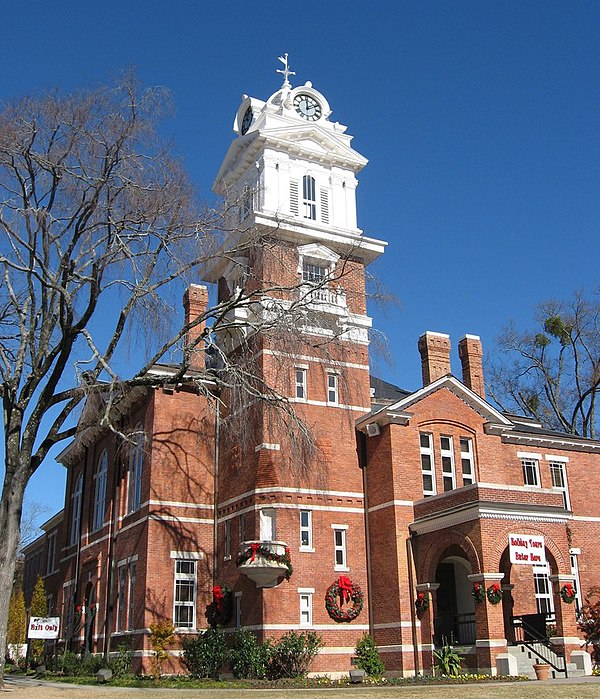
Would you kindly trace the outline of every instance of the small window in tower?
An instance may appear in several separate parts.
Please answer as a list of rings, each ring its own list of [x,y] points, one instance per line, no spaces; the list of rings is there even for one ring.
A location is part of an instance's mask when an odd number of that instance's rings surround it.
[[[303,190],[304,218],[307,219],[316,220],[316,190],[315,179],[309,175],[305,175],[303,178]]]
[[[305,260],[303,263],[302,274],[303,282],[318,284],[322,283],[326,278],[328,274],[328,268],[324,266],[312,263]]]
[[[252,190],[250,186],[246,184],[243,191],[240,204],[240,222],[243,222],[250,214],[252,210],[253,206],[253,194]]]

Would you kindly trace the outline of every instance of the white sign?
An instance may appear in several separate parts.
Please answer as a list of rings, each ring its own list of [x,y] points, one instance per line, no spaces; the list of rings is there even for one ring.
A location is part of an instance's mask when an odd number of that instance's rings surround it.
[[[509,546],[510,562],[514,564],[537,565],[546,565],[544,537],[539,535],[519,534],[508,534]]]
[[[57,639],[59,634],[59,627],[60,617],[31,617],[29,623],[28,634],[28,638],[39,639]]]

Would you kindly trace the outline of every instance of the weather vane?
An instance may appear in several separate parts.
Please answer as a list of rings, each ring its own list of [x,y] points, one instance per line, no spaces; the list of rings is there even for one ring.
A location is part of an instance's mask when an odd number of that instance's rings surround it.
[[[284,77],[284,82],[282,87],[292,87],[288,79],[290,75],[295,75],[294,71],[289,70],[288,63],[288,53],[286,52],[283,56],[279,56],[278,59],[283,64],[284,68],[282,69],[276,69],[276,72],[282,74]]]

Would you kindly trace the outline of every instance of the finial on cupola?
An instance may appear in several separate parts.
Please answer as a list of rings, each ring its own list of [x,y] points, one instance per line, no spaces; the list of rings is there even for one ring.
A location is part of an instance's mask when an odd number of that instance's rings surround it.
[[[282,69],[276,69],[276,72],[281,74],[284,76],[284,80],[282,88],[291,88],[291,84],[288,79],[290,75],[295,75],[295,72],[289,69],[288,60],[288,53],[286,52],[283,56],[279,56],[278,59],[283,65],[285,67]]]

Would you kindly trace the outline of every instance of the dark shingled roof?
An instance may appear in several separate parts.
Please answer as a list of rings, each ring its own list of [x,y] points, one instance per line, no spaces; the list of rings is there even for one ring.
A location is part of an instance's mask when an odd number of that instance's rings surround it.
[[[373,404],[379,406],[390,405],[410,395],[413,391],[408,391],[383,380],[375,376],[371,375],[370,379],[371,393],[371,399]]]

